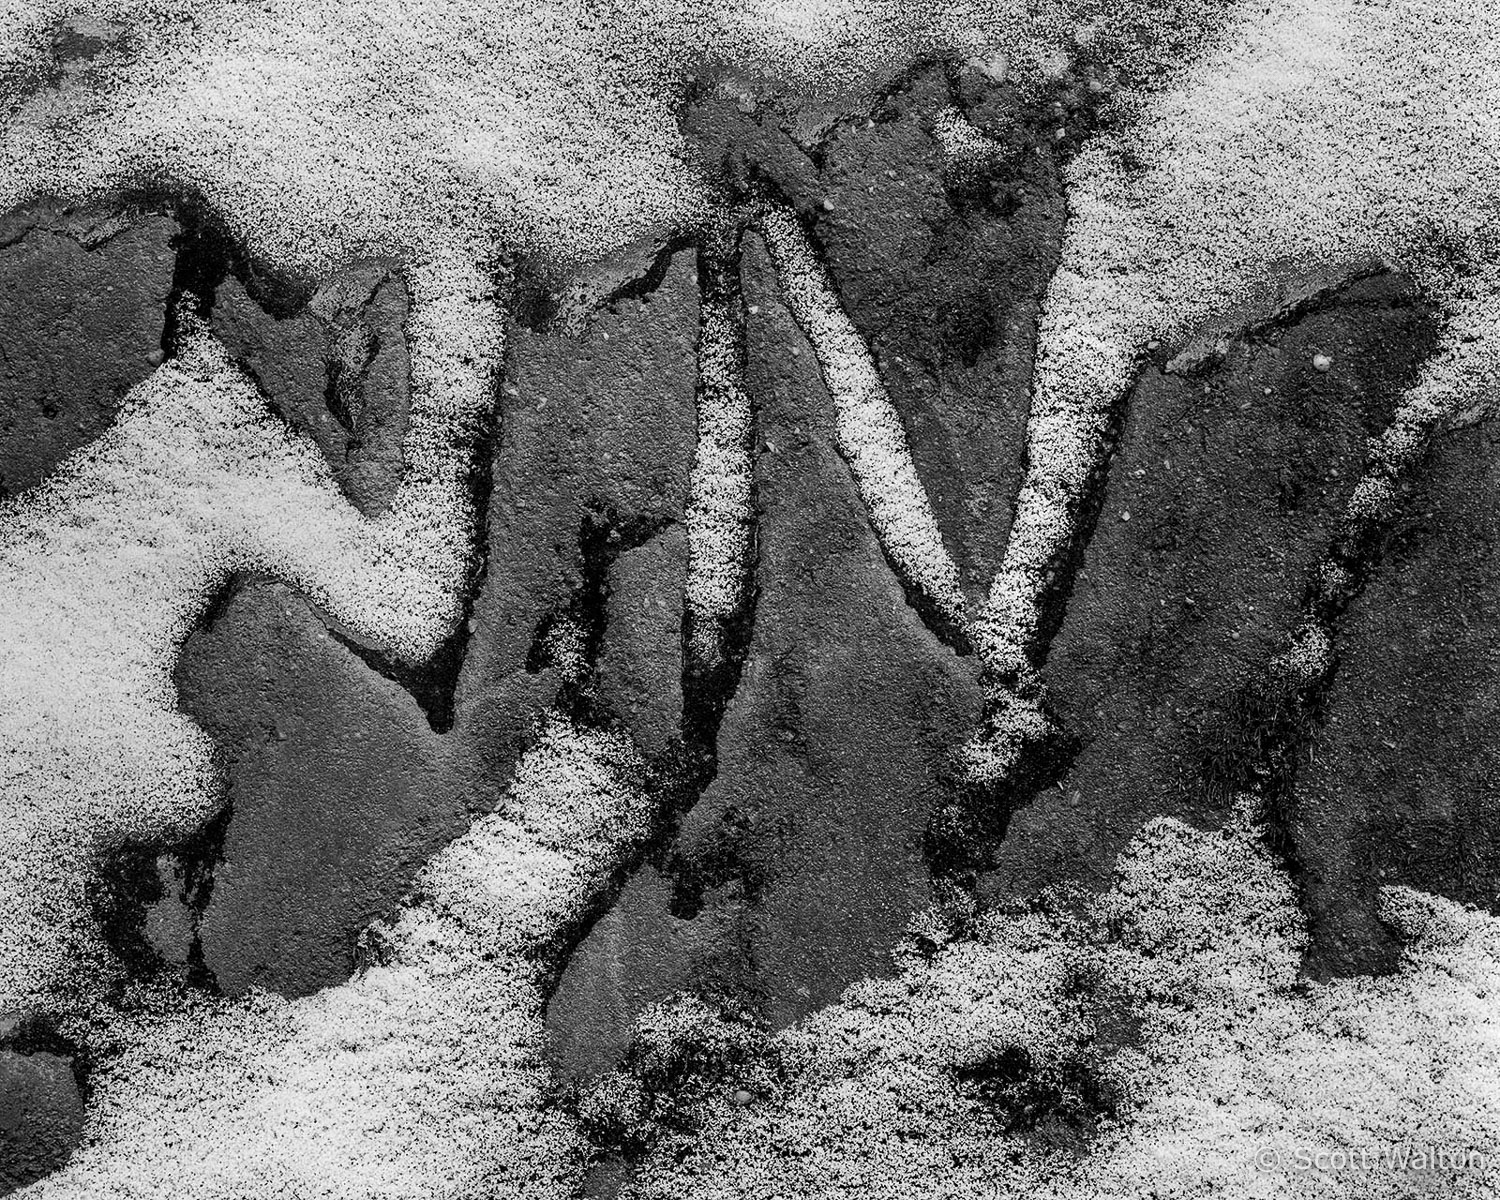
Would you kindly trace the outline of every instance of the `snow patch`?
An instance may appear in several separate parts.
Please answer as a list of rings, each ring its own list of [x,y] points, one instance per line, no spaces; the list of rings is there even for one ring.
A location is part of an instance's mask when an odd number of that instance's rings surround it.
[[[691,1143],[671,1140],[648,1160],[630,1200],[782,1195],[809,1197],[999,1196],[1069,1198],[1208,1195],[1398,1197],[1446,1186],[1457,1196],[1493,1194],[1500,1167],[1422,1175],[1391,1169],[1322,1174],[1294,1167],[1299,1150],[1361,1152],[1406,1144],[1488,1154],[1500,1140],[1500,1030],[1490,998],[1500,979],[1500,920],[1401,888],[1383,893],[1383,913],[1410,940],[1400,971],[1391,977],[1310,984],[1297,978],[1305,928],[1291,888],[1247,822],[1204,833],[1165,818],[1146,825],[1120,858],[1111,891],[1093,899],[1059,896],[1031,910],[986,917],[976,939],[940,948],[929,962],[911,947],[896,978],[858,983],[839,1002],[776,1038],[785,1079],[776,1093],[745,1106],[723,1096],[702,1106],[703,1132]]]

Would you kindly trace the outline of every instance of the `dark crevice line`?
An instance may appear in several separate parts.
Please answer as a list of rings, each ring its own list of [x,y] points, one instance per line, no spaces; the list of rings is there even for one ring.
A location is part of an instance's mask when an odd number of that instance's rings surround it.
[[[586,665],[580,677],[565,676],[555,707],[580,724],[611,728],[617,723],[616,716],[603,707],[592,685],[592,675],[608,629],[609,576],[620,555],[642,547],[660,535],[672,522],[662,517],[623,519],[610,506],[595,504],[586,507],[578,535],[581,580],[566,603],[543,618],[536,629],[524,666],[533,675],[551,667],[567,667],[556,660],[556,639],[574,629],[582,640],[577,650]]]
[[[57,1021],[42,1015],[29,1015],[0,1033],[0,1051],[26,1056],[41,1053],[50,1054],[68,1061],[70,1070],[82,1106],[86,1111],[93,1097],[94,1054],[86,1042],[64,1030]]]
[[[330,635],[373,670],[404,688],[414,698],[435,734],[448,734],[454,726],[456,692],[473,632],[473,612],[489,568],[488,538],[475,537],[474,560],[470,576],[461,589],[461,607],[458,622],[433,656],[418,666],[403,665],[341,633],[333,622],[323,618]],[[478,530],[486,530],[493,485],[493,452],[498,439],[498,418],[492,413],[483,418],[470,461],[468,483],[473,505],[473,525]]]
[[[195,632],[211,632],[228,611],[249,576],[234,573],[210,598],[198,621]]]
[[[681,636],[683,709],[680,736],[658,754],[644,757],[644,788],[658,799],[656,820],[636,853],[627,856],[602,892],[559,933],[548,960],[554,965],[546,989],[549,995],[573,951],[615,902],[622,887],[643,862],[650,862],[693,892],[694,867],[670,851],[682,820],[717,774],[717,736],[728,704],[736,692],[751,640],[757,596],[754,581],[759,543],[752,537],[743,576],[744,588],[737,612],[720,630],[723,662],[711,670],[696,669],[686,608]],[[672,522],[656,519],[624,519],[606,505],[589,505],[579,526],[580,581],[568,600],[538,623],[525,664],[530,673],[567,665],[554,659],[561,638],[578,638],[566,653],[582,653],[583,671],[564,678],[553,708],[578,725],[630,735],[628,725],[606,707],[593,687],[593,673],[609,627],[610,573],[619,556],[660,536]],[[743,310],[740,298],[740,255],[737,237],[731,255],[716,262],[710,250],[700,246],[700,286],[728,289],[740,314],[740,343],[743,347]],[[752,396],[750,439],[753,447],[757,413]],[[752,508],[759,508],[752,476]]]
[[[611,308],[626,300],[644,301],[659,290],[671,268],[675,256],[680,252],[693,246],[695,240],[690,236],[673,237],[662,245],[643,274],[625,281],[612,290],[597,303],[597,308]]]
[[[1114,400],[1107,411],[1105,424],[1100,436],[1100,451],[1094,466],[1082,488],[1071,535],[1055,561],[1039,600],[1040,616],[1036,641],[1029,654],[1032,667],[1039,672],[1045,667],[1055,639],[1070,609],[1079,573],[1083,566],[1104,509],[1113,464],[1121,447],[1138,381]],[[1030,466],[1023,461],[1023,473]]]
[[[1265,319],[1248,324],[1239,335],[1245,342],[1255,342],[1288,331],[1308,318],[1338,307],[1362,307],[1369,301],[1349,300],[1349,293],[1362,284],[1377,279],[1393,276],[1393,272],[1383,264],[1371,264],[1340,280],[1293,300]],[[1418,302],[1415,297],[1403,295],[1380,303],[1379,307],[1410,307]]]
[[[233,816],[233,797],[227,797],[221,811],[184,843],[174,849],[182,866],[184,877],[181,898],[192,914],[192,937],[188,952],[186,981],[189,985],[212,994],[221,994],[217,978],[207,963],[202,942],[202,923],[213,897],[217,869],[225,860],[225,847]]]
[[[672,876],[670,849],[682,820],[712,780],[717,770],[717,735],[723,715],[738,683],[753,628],[755,545],[752,541],[740,611],[722,629],[725,661],[716,671],[695,671],[686,611],[681,635],[683,710],[681,736],[657,755],[643,756],[643,787],[658,800],[656,819],[636,852],[626,856],[602,891],[557,934],[549,959],[548,998],[571,955],[643,862],[652,862]],[[602,702],[592,681],[609,626],[610,574],[619,556],[662,535],[673,521],[647,518],[624,519],[606,504],[588,505],[579,528],[580,580],[569,599],[538,623],[524,666],[531,673],[558,667],[566,672],[553,708],[580,726],[630,735],[628,724]],[[732,255],[725,262],[713,262],[711,252],[700,246],[700,286],[726,288],[739,298],[740,257],[737,238]],[[575,674],[556,658],[561,640],[576,637],[577,641],[562,652],[582,656],[582,670]],[[751,436],[753,445],[755,408],[752,400]]]
[[[607,505],[589,505],[579,526],[580,580],[568,601],[539,622],[525,663],[528,672],[561,669],[565,675],[552,709],[579,727],[630,736],[628,726],[602,702],[594,687],[594,672],[609,626],[610,573],[621,555],[653,541],[672,523],[668,519],[650,518],[623,520]],[[555,931],[542,957],[544,995],[548,1002],[572,954],[611,906],[651,845],[661,837],[661,817],[635,853],[626,855],[589,904],[571,915],[564,925]],[[684,782],[672,747],[659,756],[642,758],[643,777],[634,782],[648,793],[664,799],[659,809],[670,812],[680,801]],[[556,657],[559,634],[579,636],[582,644],[565,648],[565,653],[581,653],[582,669],[576,672]]]
[[[1313,742],[1328,717],[1328,702],[1340,668],[1338,648],[1345,617],[1379,570],[1401,521],[1429,470],[1432,452],[1444,429],[1438,421],[1423,428],[1421,449],[1396,475],[1386,474],[1397,490],[1391,507],[1363,517],[1344,512],[1335,523],[1325,551],[1312,571],[1299,603],[1299,629],[1325,638],[1329,648],[1318,672],[1306,678],[1274,662],[1235,696],[1219,741],[1204,750],[1200,786],[1204,801],[1221,811],[1238,795],[1249,795],[1258,806],[1266,843],[1288,874],[1310,928],[1309,956],[1314,953],[1319,917],[1306,892],[1310,869],[1300,850],[1296,830],[1299,809],[1298,778]],[[1371,948],[1388,970],[1397,966],[1395,941],[1382,953],[1379,946]],[[1359,477],[1368,479],[1378,464],[1370,457]],[[1300,635],[1293,633],[1282,638],[1288,646]]]
[[[358,444],[356,437],[359,411],[351,401],[364,384],[371,365],[379,349],[379,339],[371,334],[358,366],[352,365],[343,353],[329,354],[325,364],[325,376],[322,397],[325,410],[333,417],[347,437],[345,459]]]
[[[1386,550],[1426,471],[1438,431],[1432,430],[1421,458],[1402,473],[1398,483],[1401,494],[1390,512],[1366,519],[1342,517],[1299,605],[1303,623],[1320,631],[1331,645],[1324,668],[1313,678],[1300,681],[1282,671],[1267,670],[1235,697],[1224,736],[1205,753],[1201,785],[1205,799],[1218,808],[1226,807],[1236,794],[1251,794],[1260,805],[1267,845],[1286,869],[1310,922],[1317,920],[1306,900],[1307,866],[1300,855],[1296,833],[1298,776],[1313,740],[1327,718],[1327,703],[1339,670],[1338,642],[1346,615],[1379,570]],[[1343,582],[1330,587],[1321,568],[1331,566],[1343,571]]]
[[[974,654],[973,641],[964,625],[943,613],[923,589],[909,581],[885,549],[883,540],[869,523],[867,512],[866,524],[882,552],[882,556],[895,579],[901,586],[905,603],[932,637],[958,657],[965,658]],[[951,559],[955,559],[944,538],[944,549]],[[850,479],[853,486],[852,472]]]

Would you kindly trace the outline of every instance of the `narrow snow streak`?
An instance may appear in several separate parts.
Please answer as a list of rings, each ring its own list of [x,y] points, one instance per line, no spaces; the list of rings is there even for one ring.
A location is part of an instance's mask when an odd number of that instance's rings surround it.
[[[697,400],[698,435],[685,520],[690,548],[685,603],[691,642],[688,648],[694,670],[711,670],[725,661],[725,628],[742,613],[748,588],[754,533],[752,433],[752,405],[744,380],[745,318],[738,280],[740,234],[738,229],[712,232],[700,258],[700,291],[699,390]]]
[[[928,496],[914,465],[902,421],[886,391],[868,347],[843,310],[825,272],[795,214],[780,205],[769,205],[758,220],[792,314],[813,348],[835,406],[837,443],[851,470],[882,544],[904,582],[918,590],[953,628],[965,627],[965,603],[956,567],[943,542]]]

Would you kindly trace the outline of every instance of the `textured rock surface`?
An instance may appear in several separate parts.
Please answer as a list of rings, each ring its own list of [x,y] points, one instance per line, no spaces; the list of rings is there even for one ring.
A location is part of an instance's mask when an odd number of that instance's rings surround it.
[[[1145,819],[1164,814],[1218,821],[1259,735],[1239,703],[1294,623],[1311,570],[1320,561],[1362,465],[1367,439],[1385,427],[1396,397],[1431,344],[1433,329],[1396,280],[1359,284],[1331,307],[1268,337],[1234,347],[1229,361],[1203,378],[1182,379],[1149,367],[1135,388],[1098,517],[1048,668],[1060,716],[1082,745],[1062,780],[1016,816],[992,882],[999,893],[1020,896],[1058,877],[1104,880],[1119,849]],[[1311,365],[1316,353],[1329,354],[1335,367],[1325,375]],[[1358,901],[1373,915],[1373,894]]]
[[[0,1052],[0,1192],[37,1178],[60,1165],[71,1150],[82,1127],[83,1109],[68,1059],[48,1052],[22,1053]]]
[[[1496,429],[1487,425],[1450,435],[1435,448],[1427,479],[1411,499],[1381,569],[1347,619],[1340,672],[1328,700],[1328,716],[1298,790],[1293,833],[1315,939],[1312,967],[1322,973],[1362,970],[1390,955],[1391,936],[1376,921],[1370,899],[1376,885],[1397,881],[1492,909],[1500,889],[1500,816],[1494,786],[1500,755],[1495,733],[1500,694],[1500,614],[1497,610],[1500,528],[1497,518]]]
[[[260,307],[233,276],[220,285],[214,307],[214,330],[278,406],[294,430],[312,438],[324,452],[347,495],[363,512],[372,513],[382,510],[401,473],[400,443],[405,427],[408,365],[403,328],[407,302],[401,282],[377,265],[347,273],[316,294],[302,310],[280,321]]]
[[[203,965],[224,993],[238,995],[255,985],[295,997],[347,978],[353,967],[354,939],[372,919],[393,907],[422,863],[469,825],[461,772],[450,763],[450,743],[435,734],[410,693],[373,671],[333,639],[304,602],[282,587],[255,582],[233,596],[211,626],[193,638],[177,674],[184,708],[212,734],[225,753],[229,815],[198,926]]]
[[[124,394],[152,370],[159,359],[165,300],[173,277],[175,222],[161,215],[129,220],[113,215],[42,212],[0,218],[0,495],[11,495],[33,484],[70,451],[95,439],[112,421]]]
[[[607,633],[600,670],[606,702],[648,749],[660,746],[677,724],[682,582],[687,552],[680,528],[695,431],[697,296],[693,255],[686,251],[662,259],[659,285],[640,296],[624,295],[590,316],[582,332],[512,327],[495,452],[486,577],[472,614],[474,630],[458,685],[458,731],[472,748],[480,790],[492,799],[503,788],[537,713],[552,699],[557,680],[526,665],[537,635],[547,617],[567,607],[585,580],[583,530],[596,516],[616,528]]]

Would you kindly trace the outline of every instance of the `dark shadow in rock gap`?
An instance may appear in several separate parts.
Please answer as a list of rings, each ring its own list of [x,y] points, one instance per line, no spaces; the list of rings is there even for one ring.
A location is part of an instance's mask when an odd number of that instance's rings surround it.
[[[368,516],[378,516],[388,505],[403,472],[402,447],[409,405],[409,359],[405,339],[408,298],[400,275],[380,263],[364,263],[335,275],[288,315],[278,317],[257,302],[238,277],[228,276],[213,285],[213,330],[299,436],[307,437],[322,451],[346,497]],[[436,656],[417,667],[400,666],[340,633],[340,641],[364,662],[411,692],[438,733],[452,727],[455,691],[473,626],[467,620],[450,636]],[[489,503],[491,438],[482,436],[470,482],[476,510],[483,518]]]

